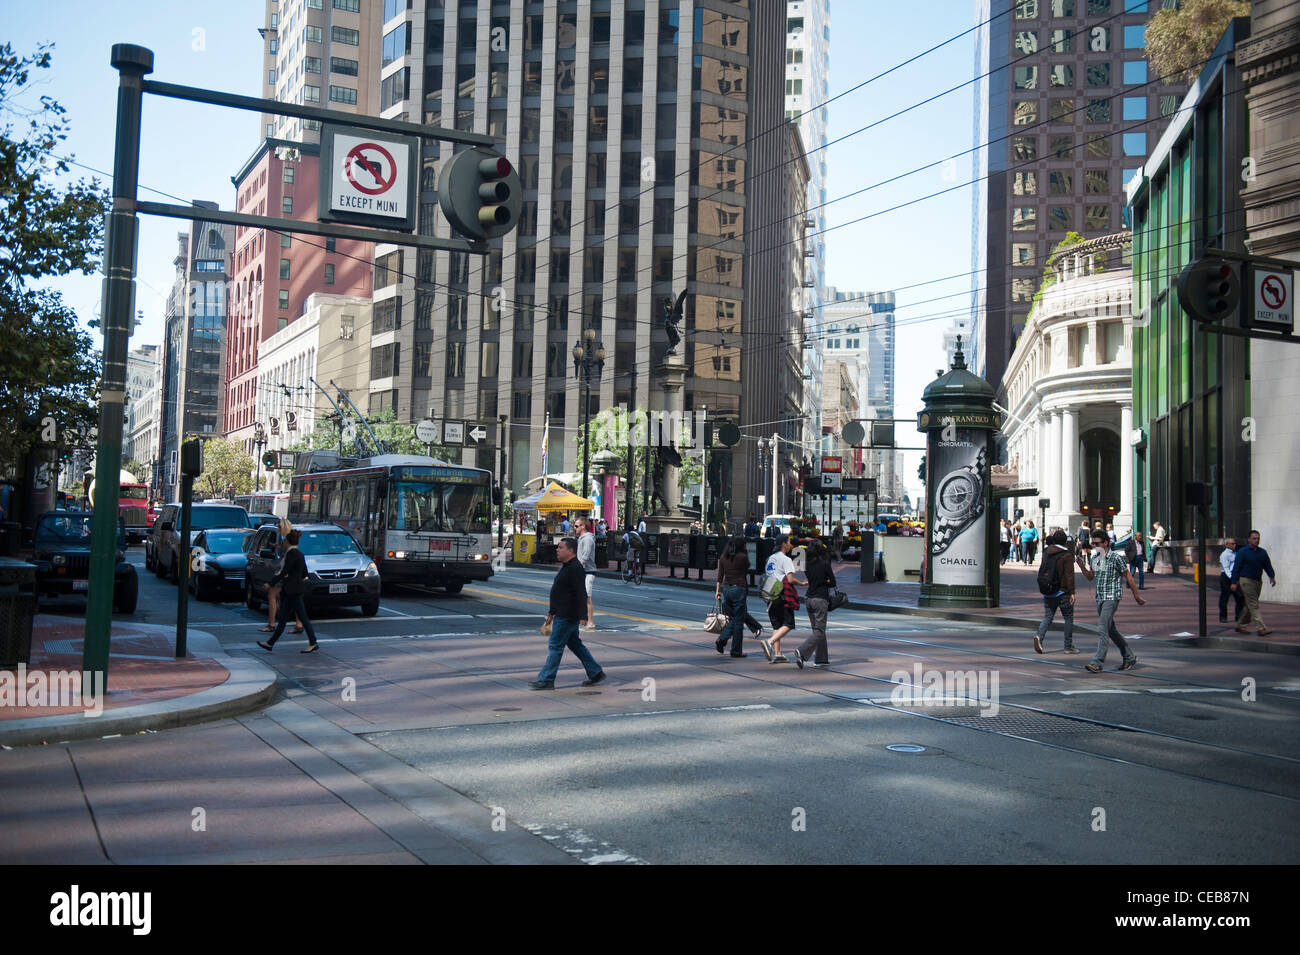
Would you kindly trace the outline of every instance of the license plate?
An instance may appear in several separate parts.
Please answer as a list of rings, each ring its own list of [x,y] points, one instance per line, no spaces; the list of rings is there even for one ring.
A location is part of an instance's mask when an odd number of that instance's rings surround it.
[[[451,547],[451,542],[447,540],[432,540],[429,547],[430,551],[450,551]]]
[[[74,591],[84,591],[88,590],[88,580],[74,580],[72,583],[72,587]]]
[[[347,594],[347,584],[343,583],[333,583],[329,585],[329,594]]]

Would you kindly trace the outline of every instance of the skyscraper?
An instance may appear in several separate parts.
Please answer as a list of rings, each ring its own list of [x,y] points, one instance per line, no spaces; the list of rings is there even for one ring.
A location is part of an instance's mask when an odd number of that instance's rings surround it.
[[[802,407],[804,313],[794,286],[802,287],[803,194],[807,172],[802,143],[783,120],[784,7],[766,4],[619,0],[593,5],[554,0],[529,6],[457,5],[416,1],[384,18],[383,46],[404,51],[382,68],[381,86],[394,92],[382,115],[420,117],[426,125],[479,131],[504,139],[503,151],[519,168],[524,194],[521,224],[482,257],[385,247],[376,249],[375,336],[383,377],[371,379],[370,407],[392,404],[402,421],[433,417],[491,422],[509,416],[507,483],[517,491],[539,473],[543,423],[549,412],[549,471],[572,470],[583,408],[569,353],[586,328],[593,329],[609,355],[591,398],[592,411],[632,402],[639,410],[661,409],[665,300],[687,291],[680,349],[687,359],[686,409],[775,431],[773,422]],[[733,451],[714,454],[722,487],[710,489],[712,500],[748,500],[758,481],[754,441],[744,441]],[[425,153],[420,188],[420,233],[449,235],[436,206],[437,173],[454,149],[445,144]],[[481,449],[472,464],[493,465],[491,449]],[[743,380],[766,382],[763,388],[742,389]],[[380,315],[394,315],[379,333]]]
[[[1139,168],[1176,109],[1184,86],[1173,76],[1168,83],[1150,72],[1144,54],[1146,21],[1161,4],[1144,0],[979,0],[978,19],[992,21],[977,31],[977,74],[990,73],[976,89],[976,145],[989,144],[977,152],[976,232],[972,263],[976,282],[972,315],[972,369],[996,387],[1027,318],[1049,250],[1072,230],[1090,239],[1123,228],[1124,182]]]

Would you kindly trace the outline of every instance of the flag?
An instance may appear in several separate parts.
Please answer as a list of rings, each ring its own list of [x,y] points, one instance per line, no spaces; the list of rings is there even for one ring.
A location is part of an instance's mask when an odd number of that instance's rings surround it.
[[[547,412],[545,417],[544,430],[541,445],[541,475],[544,479],[547,474],[548,460],[549,419],[549,412]]]

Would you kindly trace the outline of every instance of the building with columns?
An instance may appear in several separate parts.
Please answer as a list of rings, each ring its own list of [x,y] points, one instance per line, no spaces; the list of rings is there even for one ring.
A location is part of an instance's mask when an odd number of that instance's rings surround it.
[[[1131,233],[1121,232],[1082,242],[1056,253],[1048,262],[1051,282],[1046,281],[1001,381],[1009,412],[1006,433],[1008,462],[1019,471],[1019,483],[1038,485],[1037,497],[1015,499],[1008,505],[1039,521],[1038,499],[1050,499],[1045,525],[1076,530],[1084,518],[1112,522],[1120,533],[1133,525],[1132,385],[1131,380],[1132,292]]]

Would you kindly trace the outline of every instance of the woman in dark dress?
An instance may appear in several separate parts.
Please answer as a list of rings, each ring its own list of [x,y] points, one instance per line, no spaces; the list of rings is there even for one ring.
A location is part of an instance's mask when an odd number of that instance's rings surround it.
[[[295,529],[290,531],[285,539],[288,546],[279,572],[271,583],[283,585],[276,629],[268,642],[258,642],[259,646],[268,651],[272,650],[275,643],[281,636],[290,617],[297,616],[306,630],[309,642],[308,648],[300,652],[307,653],[315,652],[319,648],[312,623],[306,612],[303,598],[308,589],[307,577],[308,573],[304,555],[297,545],[301,539],[301,532]]]

